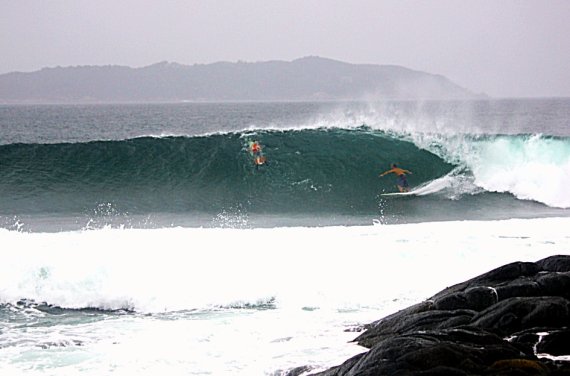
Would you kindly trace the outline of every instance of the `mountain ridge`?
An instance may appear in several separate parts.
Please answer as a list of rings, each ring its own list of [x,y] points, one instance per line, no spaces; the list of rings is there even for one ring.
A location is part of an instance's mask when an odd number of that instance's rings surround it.
[[[215,101],[297,101],[403,99],[474,99],[482,97],[460,86],[443,76],[414,70],[396,65],[354,64],[315,56],[308,56],[290,61],[273,60],[258,62],[220,62],[205,64],[186,65],[165,61],[138,68],[116,65],[93,66],[49,67],[33,72],[13,72],[0,75],[0,103],[91,103]]]

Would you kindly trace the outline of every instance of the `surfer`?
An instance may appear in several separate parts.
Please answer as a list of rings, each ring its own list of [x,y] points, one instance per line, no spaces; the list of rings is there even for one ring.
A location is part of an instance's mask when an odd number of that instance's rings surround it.
[[[253,154],[251,155],[256,155],[256,156],[261,154],[261,146],[258,141],[254,141],[250,143],[250,152]]]
[[[266,163],[266,157],[263,155],[261,146],[258,141],[254,141],[250,143],[250,152],[253,157],[253,160],[256,167],[257,168],[262,165]]]
[[[390,173],[393,173],[397,175],[397,186],[400,192],[409,192],[409,185],[407,181],[406,174],[412,174],[412,172],[411,171],[400,168],[395,164],[391,164],[391,169],[384,172],[378,176],[382,177]]]

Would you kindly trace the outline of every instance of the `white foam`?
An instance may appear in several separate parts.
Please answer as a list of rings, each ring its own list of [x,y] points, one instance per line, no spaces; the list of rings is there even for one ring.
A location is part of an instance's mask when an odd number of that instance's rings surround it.
[[[568,187],[570,187],[570,143],[566,140],[545,138],[537,135],[532,137],[515,139],[509,138],[500,138],[484,142],[478,145],[478,160],[473,163],[472,169],[475,176],[475,183],[487,190],[497,192],[511,192],[518,198],[538,201],[553,207],[570,208],[570,196]]]
[[[467,185],[463,185],[459,191],[469,188],[470,184],[491,192],[511,193],[519,199],[536,201],[557,208],[570,208],[570,196],[567,191],[570,184],[570,139],[545,137],[541,135],[528,135],[492,136],[478,137],[465,135],[455,136],[448,136],[441,134],[416,133],[405,137],[418,146],[435,154],[447,162],[454,164],[472,174],[464,175]],[[435,182],[440,185],[455,174],[451,174]]]
[[[464,194],[473,194],[481,192],[482,190],[474,184],[473,179],[469,176],[464,174],[463,168],[459,167],[441,177],[420,185],[409,192],[407,192],[411,195],[423,196],[435,194],[442,194],[451,199],[457,199]]]
[[[382,307],[388,299],[408,297],[415,299],[426,298],[446,286],[463,280],[505,263],[518,260],[534,260],[551,255],[570,252],[570,238],[565,230],[570,228],[570,218],[545,219],[478,222],[452,222],[356,227],[249,229],[188,229],[184,228],[143,230],[108,229],[60,233],[28,233],[0,230],[0,241],[5,250],[0,268],[0,302],[15,302],[20,299],[30,299],[63,307],[94,307],[108,309],[132,309],[143,312],[156,312],[263,303],[273,300],[282,309],[309,307],[325,309],[351,309],[357,307]]]
[[[66,307],[132,308],[142,313],[198,309],[154,315],[97,315],[97,319],[71,322],[48,315],[46,323],[34,316],[24,323],[8,319],[3,330],[4,347],[0,350],[0,371],[9,374],[101,375],[111,372],[122,374],[187,374],[189,369],[196,373],[223,375],[250,375],[273,374],[302,365],[310,365],[321,371],[366,350],[351,342],[357,335],[344,329],[373,321],[431,296],[442,289],[512,261],[534,261],[548,256],[570,253],[569,218],[478,222],[468,221],[356,227],[284,228],[244,230],[228,229],[190,229],[180,228],[145,230],[108,229],[61,233],[26,233],[0,229],[0,242],[3,248],[0,270],[0,302],[12,302],[25,298]],[[213,306],[255,302],[275,297],[275,309],[242,309],[204,310]]]

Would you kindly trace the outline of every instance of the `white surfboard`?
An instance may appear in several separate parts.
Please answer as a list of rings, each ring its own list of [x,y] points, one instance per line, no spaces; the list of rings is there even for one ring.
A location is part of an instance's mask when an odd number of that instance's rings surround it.
[[[408,191],[410,192],[399,192],[385,193],[379,194],[382,196],[402,196],[415,195],[416,193],[412,191]]]

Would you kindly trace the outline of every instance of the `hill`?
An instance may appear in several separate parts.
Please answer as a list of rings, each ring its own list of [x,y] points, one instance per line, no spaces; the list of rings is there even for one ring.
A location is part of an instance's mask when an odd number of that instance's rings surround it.
[[[45,68],[39,71],[26,73],[17,72],[0,75],[0,103],[85,103],[148,102],[213,101],[304,101],[382,99],[468,99],[478,97],[471,92],[455,84],[445,77],[391,65],[352,64],[318,57],[306,57],[289,62],[275,61],[249,63],[243,62],[232,63],[226,62],[207,64],[186,65],[164,62],[141,68],[132,68],[121,66],[88,66]]]

